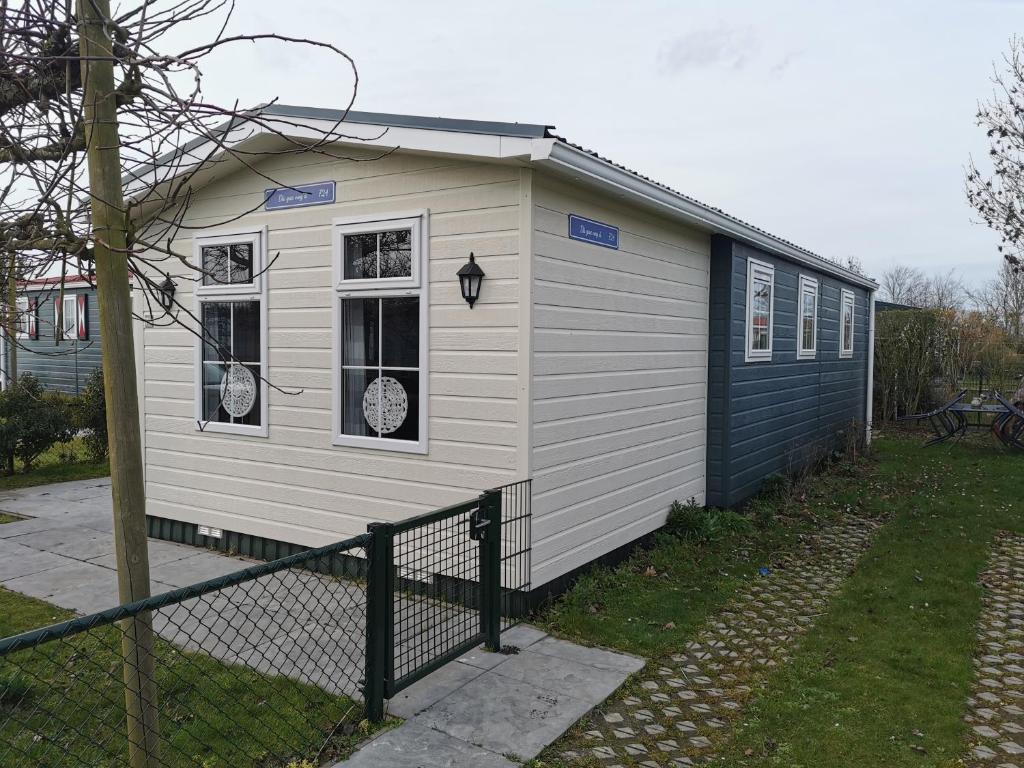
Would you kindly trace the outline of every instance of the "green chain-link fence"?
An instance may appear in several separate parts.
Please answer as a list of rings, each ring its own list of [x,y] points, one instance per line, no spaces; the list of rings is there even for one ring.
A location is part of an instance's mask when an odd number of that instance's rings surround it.
[[[347,750],[360,736],[366,720],[379,721],[385,713],[384,699],[483,640],[497,649],[503,615],[522,614],[529,590],[529,480],[485,493],[478,499],[396,524],[374,525],[367,534],[133,603],[0,640],[0,766],[11,768],[118,767],[273,768],[306,759],[318,764]],[[154,717],[126,718],[126,694],[136,686],[156,692]],[[152,656],[137,653],[124,665],[125,634],[146,632],[153,631]]]

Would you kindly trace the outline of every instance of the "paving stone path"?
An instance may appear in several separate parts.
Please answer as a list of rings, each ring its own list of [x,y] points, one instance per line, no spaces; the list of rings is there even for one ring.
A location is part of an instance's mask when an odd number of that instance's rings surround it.
[[[787,661],[796,641],[825,610],[828,598],[836,591],[868,546],[880,523],[852,516],[811,536],[770,571],[739,591],[719,614],[681,652],[649,665],[638,683],[594,712],[552,751],[571,765],[598,765],[604,768],[635,766],[654,768],[689,766],[710,762],[752,689],[767,672]]]
[[[972,739],[964,764],[969,767],[1024,768],[1024,537],[1003,532],[997,539],[987,571],[982,577],[985,591],[979,629],[979,641],[974,689],[968,701],[969,712],[965,718],[971,727]]]

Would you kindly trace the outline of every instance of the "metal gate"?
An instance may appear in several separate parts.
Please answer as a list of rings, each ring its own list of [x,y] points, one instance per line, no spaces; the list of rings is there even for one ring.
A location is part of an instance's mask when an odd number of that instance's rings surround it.
[[[529,588],[529,560],[530,496],[529,481],[525,481],[485,492],[477,498],[396,523],[379,523],[368,526],[372,539],[369,554],[367,609],[366,692],[367,716],[373,721],[383,715],[383,701],[482,642],[489,650],[498,652],[503,619],[523,612]]]

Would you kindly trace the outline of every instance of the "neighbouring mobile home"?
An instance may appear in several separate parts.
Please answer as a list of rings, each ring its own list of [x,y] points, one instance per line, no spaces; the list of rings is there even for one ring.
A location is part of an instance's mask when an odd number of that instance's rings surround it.
[[[213,528],[287,545],[314,546],[363,532],[373,521],[397,521],[513,481],[532,477],[532,582],[535,588],[562,583],[581,567],[618,552],[661,526],[674,499],[733,506],[754,494],[765,477],[788,470],[845,432],[869,426],[873,281],[555,136],[550,127],[352,112],[344,120],[346,159],[272,153],[272,140],[254,123],[236,146],[270,153],[241,163],[227,156],[204,174],[172,248],[204,271],[169,268],[175,299],[203,321],[216,343],[200,343],[196,334],[153,317],[138,326],[148,508],[154,532]],[[329,110],[273,105],[260,113],[301,137],[303,125],[328,128],[342,115]],[[148,185],[144,173],[128,183],[129,194]],[[267,177],[289,187],[267,190]]]
[[[17,287],[15,340],[3,350],[4,363],[0,363],[5,382],[9,367],[6,363],[13,351],[17,356],[18,376],[29,373],[36,377],[46,389],[78,395],[93,373],[101,367],[101,345],[99,335],[98,308],[94,281],[86,275],[70,275],[65,278],[40,278],[19,282]]]

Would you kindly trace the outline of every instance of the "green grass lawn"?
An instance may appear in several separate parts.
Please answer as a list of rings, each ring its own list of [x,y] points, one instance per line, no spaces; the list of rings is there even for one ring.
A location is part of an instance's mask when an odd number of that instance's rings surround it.
[[[963,752],[966,727],[962,720],[973,672],[972,660],[981,596],[978,576],[985,566],[995,534],[1000,529],[1024,531],[1024,456],[1006,453],[984,434],[955,446],[920,447],[919,438],[879,440],[875,490],[866,497],[870,508],[893,515],[857,569],[786,667],[770,678],[767,692],[750,710],[732,746],[729,764],[745,766],[786,766],[790,768],[839,765],[906,766],[952,766]]]
[[[741,517],[732,513],[711,513],[711,522],[723,521],[709,537],[680,537],[658,534],[650,548],[642,549],[616,568],[599,568],[581,578],[570,593],[543,611],[538,622],[554,633],[580,643],[601,645],[652,659],[681,648],[699,626],[728,600],[738,586],[754,577],[759,568],[769,566],[795,541],[797,535],[836,516],[840,508],[861,506],[863,485],[870,482],[872,465],[863,461],[838,465],[832,474],[820,476],[800,488],[791,498],[778,500],[756,499]],[[740,517],[747,525],[729,527],[728,521]]]
[[[23,463],[16,461],[15,474],[10,476],[0,476],[0,490],[15,489],[75,480],[105,477],[110,473],[108,460],[96,461],[90,459],[86,453],[83,441],[77,437],[71,442],[54,446],[38,458],[30,472],[25,473]]]
[[[302,758],[325,760],[345,755],[365,735],[360,704],[284,677],[269,677],[244,667],[227,665],[204,655],[184,652],[158,639],[156,648],[162,749],[161,765],[209,768],[263,768],[286,765],[300,766]],[[0,764],[9,767],[55,768],[68,765],[121,766],[126,764],[120,653],[120,631],[112,625],[32,649],[19,651],[0,660]],[[0,589],[0,638],[63,620],[72,615],[52,605]]]
[[[953,766],[965,749],[966,727],[962,720],[973,675],[972,659],[981,597],[978,576],[985,566],[995,534],[1000,528],[1024,532],[1024,456],[1007,453],[984,433],[956,445],[922,448],[920,435],[879,437],[872,461],[841,465],[802,484],[790,500],[778,504],[776,520],[747,532],[728,532],[708,547],[662,537],[651,551],[638,553],[622,567],[590,574],[565,598],[542,617],[549,630],[571,637],[656,658],[681,647],[753,571],[787,546],[795,534],[848,509],[887,520],[873,545],[794,654],[792,662],[772,673],[765,691],[753,699],[724,750],[726,766],[825,768],[836,766]],[[762,511],[772,505],[759,501],[755,507]]]

